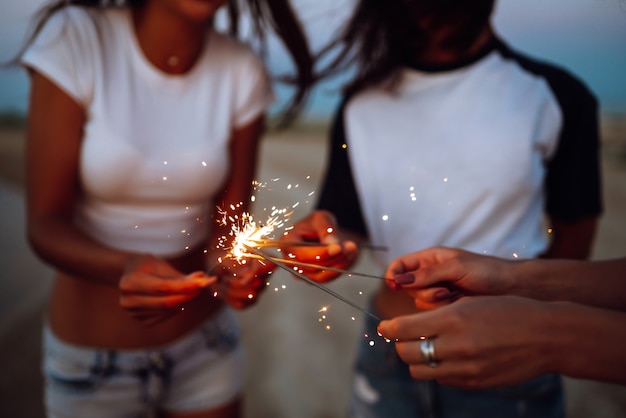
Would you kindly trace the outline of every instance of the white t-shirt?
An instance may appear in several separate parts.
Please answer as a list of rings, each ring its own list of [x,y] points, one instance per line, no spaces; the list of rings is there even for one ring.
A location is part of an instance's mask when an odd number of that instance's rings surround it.
[[[449,246],[509,258],[535,257],[547,248],[547,234],[543,221],[544,213],[561,220],[575,220],[600,214],[601,210],[598,158],[597,103],[583,85],[563,70],[516,54],[499,41],[474,60],[457,67],[425,70],[405,69],[397,91],[373,87],[359,92],[347,100],[335,123],[329,164],[318,207],[334,212],[342,226],[368,234],[373,244],[389,247],[387,252],[376,252],[383,267],[396,257],[435,245]]]
[[[34,69],[50,79],[86,109],[87,119],[80,156],[79,169],[83,196],[76,206],[76,222],[85,232],[104,244],[117,248],[163,255],[175,255],[205,240],[213,222],[209,217],[214,208],[213,197],[221,189],[229,167],[229,142],[233,129],[244,126],[262,113],[273,99],[267,75],[261,61],[248,47],[212,30],[208,31],[204,50],[192,69],[184,75],[169,75],[154,67],[144,56],[134,35],[130,9],[95,10],[69,7],[53,15],[22,59],[23,65]]]

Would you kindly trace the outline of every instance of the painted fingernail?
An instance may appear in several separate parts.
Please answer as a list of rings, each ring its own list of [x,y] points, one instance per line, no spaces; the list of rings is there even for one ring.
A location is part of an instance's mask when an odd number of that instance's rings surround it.
[[[415,279],[415,277],[412,273],[408,273],[406,274],[396,275],[394,278],[395,283],[400,285],[413,283]]]
[[[452,294],[448,289],[438,289],[433,295],[433,300],[437,302],[447,300],[451,298]]]

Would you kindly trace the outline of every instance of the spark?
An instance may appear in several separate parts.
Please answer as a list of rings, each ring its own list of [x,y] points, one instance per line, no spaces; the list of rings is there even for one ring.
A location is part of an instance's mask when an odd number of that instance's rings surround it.
[[[243,201],[236,204],[227,205],[230,211],[217,207],[219,215],[217,221],[222,227],[226,227],[226,236],[221,237],[216,247],[225,251],[224,257],[218,257],[217,261],[220,265],[226,258],[233,259],[240,264],[246,264],[249,259],[255,259],[262,263],[268,262],[274,264],[278,267],[293,274],[309,284],[319,289],[379,321],[375,315],[330,289],[310,279],[303,274],[303,268],[311,268],[380,279],[385,279],[382,277],[353,272],[312,264],[302,263],[294,259],[295,255],[287,253],[287,259],[275,257],[261,250],[265,248],[272,248],[280,251],[282,246],[294,247],[299,246],[325,246],[326,244],[318,242],[291,242],[276,239],[274,235],[286,235],[286,231],[293,229],[293,226],[287,226],[291,216],[300,203],[296,203],[287,208],[279,208],[273,205],[268,217],[262,222],[258,221],[250,212],[241,210],[245,207]],[[267,183],[261,183],[255,180],[252,187],[256,190],[267,187]],[[298,184],[289,184],[286,189],[299,188]],[[371,249],[385,249],[387,248],[371,246]],[[248,294],[249,299],[255,298],[254,294]],[[333,229],[329,228],[327,233],[334,233]],[[321,312],[325,312],[328,307],[323,307]],[[275,286],[274,291],[278,292],[279,288]],[[287,288],[283,284],[282,289]],[[324,314],[322,320],[326,319]]]
[[[229,250],[228,257],[233,258],[243,264],[250,255],[248,249],[260,247],[269,240],[273,241],[272,236],[276,230],[283,227],[292,213],[284,209],[278,209],[274,208],[270,215],[264,223],[257,222],[249,212],[243,212],[240,216],[236,215],[231,216],[225,211],[219,209],[219,212],[222,216],[221,224],[225,225],[230,223],[231,227],[229,233],[232,238]],[[231,204],[231,209],[235,209]]]

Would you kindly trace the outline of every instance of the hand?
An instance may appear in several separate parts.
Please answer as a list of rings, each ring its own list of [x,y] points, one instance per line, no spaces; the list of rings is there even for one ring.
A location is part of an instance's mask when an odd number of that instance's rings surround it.
[[[316,211],[295,224],[293,229],[283,236],[281,249],[286,259],[299,261],[305,263],[345,270],[349,268],[356,260],[358,256],[358,247],[352,240],[342,240],[337,231],[337,224],[333,215],[326,211]],[[337,272],[312,268],[302,267],[302,272],[311,279],[321,283],[329,281],[339,276]],[[290,246],[288,242],[319,242],[321,246]]]
[[[555,325],[548,322],[551,308],[549,303],[513,296],[463,298],[452,304],[436,310],[404,316],[381,322],[379,332],[388,339],[395,340],[397,353],[409,365],[412,378],[419,380],[435,380],[444,385],[474,389],[515,384],[548,372],[553,362],[548,342]],[[434,368],[424,363],[419,340],[423,335],[433,339],[437,364]]]
[[[150,326],[163,322],[181,311],[181,305],[197,296],[208,286],[216,281],[218,277],[211,277],[202,272],[196,272],[186,275],[178,271],[165,261],[150,255],[143,255],[132,259],[127,265],[119,283],[120,295],[120,305],[125,309],[135,318]]]
[[[402,289],[411,295],[414,299],[416,307],[421,310],[431,309],[448,304],[464,295],[501,295],[506,294],[513,288],[514,280],[511,265],[516,262],[492,257],[455,249],[440,247],[435,247],[402,256],[394,260],[389,266],[385,275],[388,279],[387,284],[394,290]]]
[[[232,265],[228,266],[221,264],[217,270],[219,274],[219,280],[212,286],[212,290],[228,304],[234,308],[239,309],[246,308],[256,303],[260,294],[265,290],[267,279],[276,266],[263,261],[251,259],[242,264],[233,261]]]

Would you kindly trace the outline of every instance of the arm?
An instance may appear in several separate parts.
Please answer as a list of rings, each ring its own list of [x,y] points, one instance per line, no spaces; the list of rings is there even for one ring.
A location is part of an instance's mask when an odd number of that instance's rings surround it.
[[[265,117],[261,115],[245,126],[235,129],[232,136],[230,153],[231,159],[230,171],[222,192],[215,200],[216,205],[228,210],[230,216],[236,215],[240,217],[243,212],[249,211],[250,198],[252,191],[252,182],[255,177],[260,139],[265,129]],[[221,269],[220,281],[212,288],[230,305],[237,308],[244,308],[256,302],[258,294],[265,288],[265,280],[268,274],[273,270],[273,266],[253,260],[248,260],[243,266],[235,262]],[[230,225],[216,225],[210,239],[209,248],[216,248],[221,237],[229,237]],[[215,252],[208,257],[210,266],[217,264],[216,257],[222,253]],[[220,215],[216,209],[212,218],[219,219]]]
[[[379,330],[387,339],[396,340],[396,349],[401,358],[409,364],[412,376],[419,380],[435,379],[445,385],[476,389],[516,384],[545,373],[559,373],[578,378],[594,379],[624,384],[626,380],[626,359],[622,353],[626,338],[626,330],[623,326],[626,314],[568,303],[546,303],[518,297],[490,297],[464,298],[455,303],[437,310],[400,317],[381,322]],[[428,336],[434,339],[435,354],[438,364],[434,368],[424,363],[420,348],[419,336]]]
[[[293,247],[285,246],[284,253],[294,255],[297,260],[307,263],[347,270],[358,258],[357,242],[362,241],[367,229],[363,218],[346,148],[343,145],[348,141],[345,134],[343,117],[346,101],[345,97],[335,114],[331,129],[328,162],[321,187],[317,210],[295,224],[294,229],[285,237],[285,241],[321,242],[326,247]],[[330,271],[307,269],[302,268],[303,272],[312,279],[319,282],[325,282],[336,278],[340,274]]]
[[[564,300],[609,309],[626,311],[626,258],[612,260],[594,261],[560,260],[533,260],[514,262],[512,274],[517,278],[511,292],[518,295],[546,301]]]
[[[26,150],[27,182],[26,187],[27,209],[27,231],[30,245],[41,259],[59,269],[79,277],[86,277],[110,286],[116,286],[132,254],[104,247],[98,244],[72,225],[73,207],[78,195],[78,168],[79,152],[85,115],[84,109],[48,79],[37,72],[31,72],[31,91]]]
[[[427,309],[449,303],[452,297],[462,295],[516,295],[549,301],[564,300],[606,308],[626,311],[626,258],[606,261],[554,260],[508,260],[476,254],[461,250],[439,247],[435,247],[403,256],[393,261],[388,268],[386,275],[391,285],[407,291],[415,298],[418,307]]]
[[[583,259],[588,259],[591,254],[593,244],[597,228],[598,220],[594,217],[589,217],[577,221],[565,222],[551,217],[551,227],[552,231],[550,245],[546,252],[541,256],[544,258],[558,258]]]

